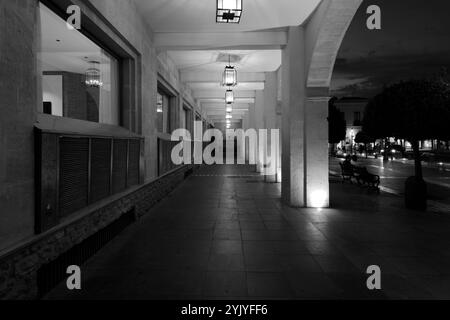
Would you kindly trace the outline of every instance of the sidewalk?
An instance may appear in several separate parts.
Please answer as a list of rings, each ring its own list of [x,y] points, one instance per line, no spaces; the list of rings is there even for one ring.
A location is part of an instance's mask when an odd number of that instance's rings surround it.
[[[253,174],[250,167],[214,166],[198,171],[140,221],[126,230],[82,267],[82,291],[69,292],[63,283],[50,293],[45,299],[415,299],[450,298],[450,219],[445,215],[411,212],[404,209],[400,198],[384,193],[379,195],[358,187],[341,183],[336,179],[331,179],[331,201],[334,209],[294,209],[280,203],[280,184],[265,184],[261,178]],[[382,272],[382,291],[367,290],[365,270],[371,265],[379,265]]]
[[[383,176],[381,179],[380,190],[385,193],[403,198],[404,196],[404,188],[403,184],[400,188],[393,187],[391,183],[389,183],[388,179],[399,179],[403,181],[406,180],[406,177],[392,176],[394,177]],[[436,198],[433,193],[428,200],[428,212],[437,213],[441,213],[450,214],[450,199],[441,199],[437,200],[432,198]],[[446,190],[450,188],[450,183],[446,183],[441,181],[431,180],[425,177],[425,179],[429,187],[434,189],[430,191],[436,192],[436,187],[445,188],[440,190],[440,193],[444,193],[447,194]],[[341,172],[335,168],[330,169],[330,176],[338,180],[342,179],[341,178]],[[400,160],[395,160],[391,162],[401,162],[399,163],[410,165],[414,168],[414,163],[406,163],[406,161]],[[331,158],[331,164],[336,164],[341,161],[336,158]],[[373,167],[370,164],[369,167]],[[391,169],[385,169],[388,170],[393,170]]]
[[[429,162],[423,161],[421,165],[425,168],[435,168],[450,172],[450,162],[443,162],[439,161]],[[415,161],[412,159],[402,158],[398,158],[400,159],[393,159],[389,161],[391,161],[409,165],[411,166],[415,166]],[[373,156],[368,156],[367,159],[377,159]],[[357,156],[361,158],[361,160],[365,158],[360,155]],[[343,161],[342,157],[340,160]]]

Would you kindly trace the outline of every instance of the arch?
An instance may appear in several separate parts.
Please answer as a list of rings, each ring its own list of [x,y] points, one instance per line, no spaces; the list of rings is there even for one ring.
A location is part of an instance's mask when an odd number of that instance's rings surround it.
[[[327,90],[330,86],[333,71],[338,52],[347,31],[355,15],[363,0],[323,0],[307,23],[306,30],[306,56],[308,69],[307,70],[307,88],[322,88]]]

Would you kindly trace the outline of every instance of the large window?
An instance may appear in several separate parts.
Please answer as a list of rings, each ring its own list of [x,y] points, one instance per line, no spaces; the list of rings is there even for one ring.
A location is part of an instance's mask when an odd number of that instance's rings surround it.
[[[39,56],[42,72],[42,86],[43,104],[41,112],[51,115],[101,123],[115,125],[120,125],[118,75],[119,63],[117,59],[77,30],[68,30],[65,21],[47,7],[41,3],[40,8],[41,32],[41,51]]]

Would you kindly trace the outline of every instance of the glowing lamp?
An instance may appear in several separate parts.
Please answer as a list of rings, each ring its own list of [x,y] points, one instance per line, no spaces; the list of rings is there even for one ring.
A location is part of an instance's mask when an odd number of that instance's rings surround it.
[[[232,104],[234,101],[234,94],[232,90],[227,90],[225,96],[225,100],[227,104]]]
[[[85,84],[89,87],[94,87],[98,88],[103,86],[103,82],[101,80],[101,73],[99,67],[100,63],[96,61],[90,61],[89,64],[90,64],[90,68],[86,70],[85,75]]]
[[[324,191],[319,191],[321,190],[312,192],[310,199],[310,204],[312,208],[319,208],[317,209],[324,208],[327,204],[327,200],[328,196],[326,192]]]
[[[225,102],[228,104],[232,104],[234,101],[234,95],[233,90],[227,90],[227,92],[225,94]]]
[[[237,85],[237,70],[232,66],[227,66],[224,71],[223,76],[222,85],[225,86],[229,87],[233,87]]]

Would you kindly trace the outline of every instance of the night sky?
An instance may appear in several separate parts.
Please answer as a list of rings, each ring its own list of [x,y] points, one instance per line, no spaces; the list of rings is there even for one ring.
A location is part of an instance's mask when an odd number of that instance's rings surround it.
[[[415,78],[428,78],[439,73],[445,66],[450,73],[450,0],[364,0],[348,31],[338,55],[332,81],[332,94],[341,97],[345,96],[372,97],[381,91],[384,85]],[[366,21],[369,16],[366,12],[368,6],[373,4],[380,5],[382,12],[382,30],[367,30]]]

